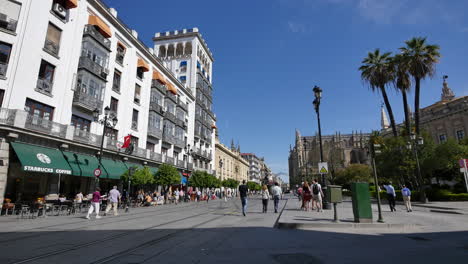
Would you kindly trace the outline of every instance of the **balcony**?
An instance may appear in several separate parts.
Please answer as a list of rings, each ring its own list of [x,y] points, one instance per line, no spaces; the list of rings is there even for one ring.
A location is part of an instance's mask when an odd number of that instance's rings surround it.
[[[44,133],[46,134],[55,136],[65,138],[66,134],[67,126],[62,124],[57,123],[50,120],[41,118],[42,117],[37,116],[29,115],[29,113],[26,119],[25,128],[28,129]]]
[[[2,28],[9,31],[14,32],[16,32],[17,22],[17,20],[9,19],[7,15],[6,14],[0,13],[0,28]]]
[[[186,111],[184,112],[188,112],[188,104],[184,103],[180,100],[178,100],[178,102],[177,106],[183,109],[184,110]]]
[[[200,139],[201,137],[201,132],[199,130],[195,129],[194,135],[196,139],[197,138]]]
[[[168,164],[174,165],[174,158],[172,157],[167,156],[166,155],[165,160],[164,162]]]
[[[88,144],[96,146],[100,146],[102,140],[102,136],[91,133],[85,130],[77,129],[75,129],[74,132],[73,136],[73,140],[79,142]]]
[[[163,134],[161,129],[153,127],[148,127],[148,133],[147,131],[148,136],[154,137],[155,138],[162,139],[162,134]]]
[[[160,83],[160,82],[156,80],[152,80],[152,84],[151,87],[158,89],[163,95],[166,94],[167,89],[165,85]]]
[[[160,162],[162,162],[162,155],[159,153],[154,152],[150,152],[150,159],[153,160]]]
[[[53,83],[48,80],[42,79],[38,79],[37,81],[36,90],[42,93],[48,94],[49,96],[52,92],[52,89]]]
[[[0,62],[0,77],[5,77],[6,75],[7,70],[8,66],[8,64]]]
[[[89,36],[91,37],[108,50],[111,51],[111,41],[108,39],[102,36],[102,34],[96,29],[94,25],[91,25],[87,24],[89,25],[85,25],[83,36]]]
[[[175,103],[177,103],[178,99],[177,101],[177,96],[172,93],[173,92],[167,91],[166,93],[166,97],[170,99]]]
[[[96,96],[87,94],[88,93],[86,93],[82,91],[87,89],[85,88],[81,89],[81,85],[79,84],[78,83],[77,88],[77,89],[74,93],[73,104],[78,107],[85,108],[83,109],[93,112],[96,108],[102,111],[103,101],[101,100]]]
[[[174,114],[168,111],[165,111],[164,114],[164,118],[174,123],[176,123],[176,118]]]
[[[79,60],[78,68],[81,69],[85,69],[98,77],[103,79],[103,80],[107,81],[106,79],[109,73],[109,70],[107,69],[95,62],[90,58],[85,56],[81,56]]]
[[[185,147],[185,143],[183,139],[174,138],[174,145],[182,149]]]
[[[132,121],[131,125],[131,129],[135,130],[136,132],[138,129],[138,122],[134,121]]]
[[[162,138],[162,140],[170,144],[174,144],[175,143],[175,139],[174,136],[166,133],[163,133]]]

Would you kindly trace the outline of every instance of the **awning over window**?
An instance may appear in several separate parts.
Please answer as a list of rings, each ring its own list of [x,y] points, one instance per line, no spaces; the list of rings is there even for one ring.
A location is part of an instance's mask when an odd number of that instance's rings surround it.
[[[96,16],[92,15],[90,15],[88,21],[88,23],[97,27],[102,35],[106,38],[110,38],[112,35],[110,28],[103,20]]]
[[[60,150],[51,148],[42,147],[24,143],[11,142],[10,143],[19,159],[21,163],[23,171],[47,173],[63,174],[72,175],[72,170],[63,156]]]
[[[98,159],[94,156],[83,154],[79,154],[67,151],[63,151],[63,155],[70,165],[73,171],[73,175],[77,176],[90,177],[94,177],[94,170],[99,167],[101,170],[101,174],[100,178],[107,178],[108,176],[107,172],[99,165]]]
[[[118,41],[117,44],[119,46],[123,49],[126,50],[126,47],[122,42]]]
[[[68,9],[70,9],[78,7],[78,0],[66,0],[65,3],[65,7]]]
[[[144,70],[142,71],[148,72],[150,69],[148,65],[143,59],[139,58],[138,59],[137,68],[141,68]]]
[[[214,124],[212,124],[211,128],[213,129],[217,129],[217,126]]]
[[[162,83],[165,84],[166,84],[166,81],[163,75],[159,72],[155,70],[153,70],[153,74],[152,78],[153,80],[157,80]]]
[[[180,66],[180,67],[185,66],[187,66],[187,61],[181,61]]]
[[[175,95],[177,95],[177,89],[170,83],[165,84],[167,85],[167,89],[172,93]]]
[[[117,160],[107,159],[102,159],[101,163],[104,169],[107,173],[110,179],[120,179],[121,177],[128,169],[123,162]]]

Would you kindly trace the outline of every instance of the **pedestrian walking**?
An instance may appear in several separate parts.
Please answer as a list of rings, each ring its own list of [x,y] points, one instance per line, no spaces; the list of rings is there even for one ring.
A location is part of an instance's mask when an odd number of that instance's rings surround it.
[[[199,190],[195,193],[197,193],[196,198],[198,203],[200,201],[201,195],[201,191]]]
[[[113,207],[114,215],[115,216],[119,215],[118,214],[118,210],[117,212],[118,206],[118,204],[121,198],[121,194],[120,193],[117,189],[117,186],[113,186],[113,188],[109,193],[109,194],[107,202],[107,206],[105,212],[105,216]]]
[[[401,191],[404,203],[406,207],[407,211],[408,212],[412,212],[411,199],[411,192],[409,188],[404,185]]]
[[[324,195],[320,184],[319,184],[317,179],[314,179],[312,182],[312,208],[314,208],[314,202],[318,212],[322,212],[323,211],[322,206],[322,202]]]
[[[75,197],[75,203],[77,204],[81,204],[83,200],[84,196],[83,198],[83,195],[81,191],[77,193]]]
[[[96,213],[96,219],[102,218],[99,216],[100,204],[101,197],[100,193],[101,189],[98,187],[97,187],[92,195],[92,198],[90,207],[86,216],[86,219],[90,219],[90,216],[93,212],[94,210]]]
[[[390,183],[388,185],[384,185],[385,190],[386,188],[388,203],[389,201],[389,205],[391,212],[396,211],[395,204],[395,197],[396,195],[394,187],[392,186],[392,182],[388,182]]]
[[[270,200],[270,195],[268,190],[267,185],[264,184],[262,187],[261,193],[262,201],[263,210],[262,211],[263,213],[267,213],[268,204],[269,198]]]
[[[301,209],[307,211],[309,211],[308,210],[310,206],[310,201],[312,197],[310,187],[307,181],[306,180],[303,184],[301,194],[302,192],[302,202]]]
[[[282,191],[280,187],[279,186],[278,182],[274,182],[274,186],[271,189],[271,190],[273,197],[274,203],[274,207],[275,213],[278,213],[278,206],[280,198],[282,194]]]
[[[174,193],[175,199],[175,204],[177,205],[179,201],[180,197],[180,194],[178,189],[177,187]]]
[[[246,182],[244,179],[242,182],[242,186],[241,184],[238,189],[239,191],[241,201],[242,205],[242,212],[244,216],[246,216],[247,204],[248,187],[246,186]]]

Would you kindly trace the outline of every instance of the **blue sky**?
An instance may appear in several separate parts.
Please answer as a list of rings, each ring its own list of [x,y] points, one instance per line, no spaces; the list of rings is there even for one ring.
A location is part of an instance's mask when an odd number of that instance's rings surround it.
[[[155,32],[194,27],[198,27],[215,57],[213,68],[214,104],[221,141],[228,145],[232,139],[240,143],[242,152],[252,152],[264,157],[274,172],[287,172],[289,145],[294,143],[294,132],[297,127],[304,136],[316,134],[316,118],[312,106],[313,96],[311,88],[317,84],[324,90],[321,109],[323,135],[336,132],[349,133],[354,130],[370,131],[379,128],[381,95],[373,93],[362,83],[358,69],[363,58],[370,51],[376,48],[394,52],[408,39],[415,36],[426,36],[429,43],[440,45],[442,55],[435,77],[422,82],[422,106],[426,106],[440,99],[442,75],[449,75],[449,85],[457,95],[468,95],[468,17],[464,14],[468,7],[468,1],[458,0],[443,1],[435,0],[276,0],[201,1],[105,0],[108,5],[117,9],[118,15],[129,27],[138,30],[140,38],[151,48],[151,39]],[[403,121],[401,95],[390,89],[390,97],[397,121]]]

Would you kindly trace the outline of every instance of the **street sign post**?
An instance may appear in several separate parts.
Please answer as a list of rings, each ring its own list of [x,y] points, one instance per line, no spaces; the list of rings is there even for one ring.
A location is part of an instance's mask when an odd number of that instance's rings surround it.
[[[328,166],[327,162],[320,162],[319,164],[318,162],[318,167],[320,175],[321,174],[328,174]]]
[[[464,178],[467,191],[468,193],[468,163],[468,159],[461,159],[459,162],[461,168],[460,170],[463,174],[464,172]]]
[[[100,168],[96,168],[94,171],[94,176],[97,178],[99,178],[102,172]]]

